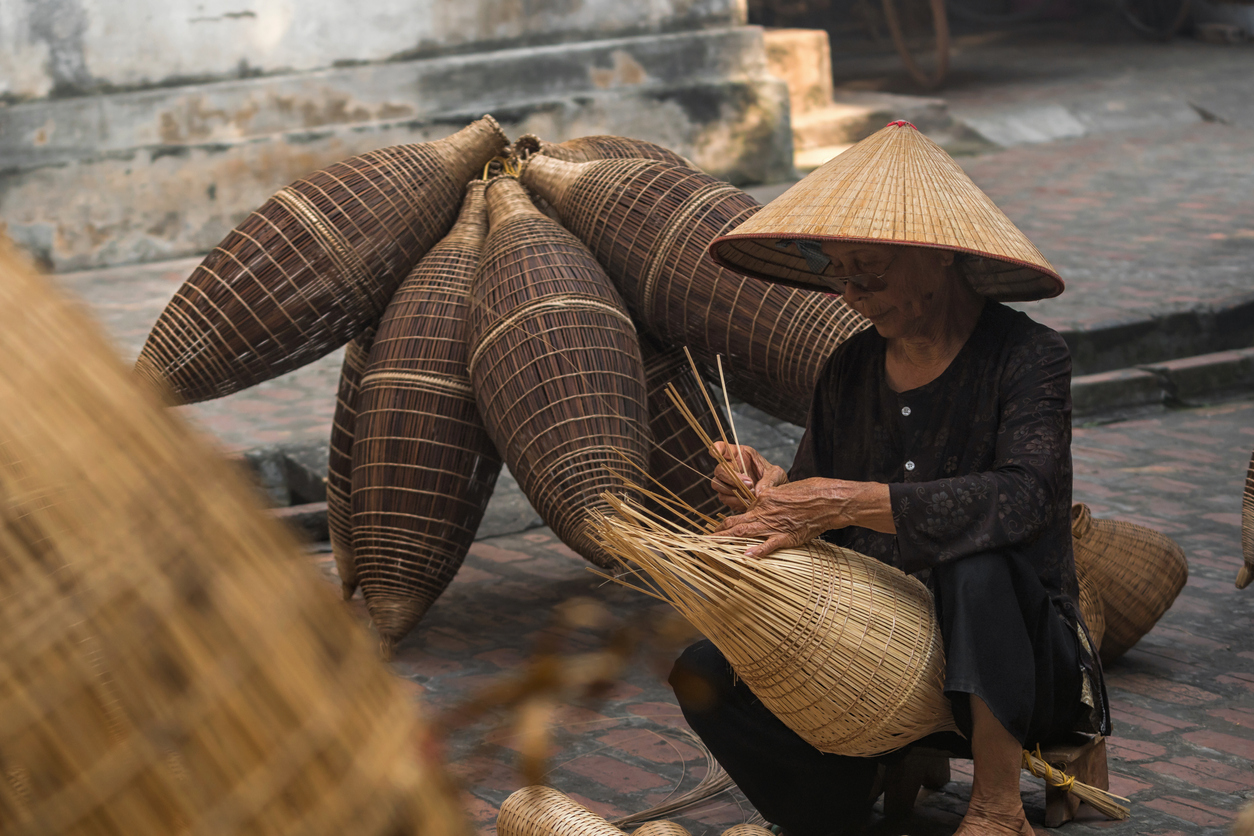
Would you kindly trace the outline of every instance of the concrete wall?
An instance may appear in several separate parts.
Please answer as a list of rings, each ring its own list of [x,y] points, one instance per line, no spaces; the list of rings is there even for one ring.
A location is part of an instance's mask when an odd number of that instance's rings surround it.
[[[7,0],[0,4],[0,93],[10,101],[23,99],[322,69],[349,63],[374,62],[487,49],[744,24],[744,0],[372,0]]]

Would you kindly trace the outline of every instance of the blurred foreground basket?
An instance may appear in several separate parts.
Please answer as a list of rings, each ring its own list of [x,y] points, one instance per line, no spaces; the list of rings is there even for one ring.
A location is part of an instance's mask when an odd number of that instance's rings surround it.
[[[287,535],[252,506],[253,492],[148,393],[137,388],[95,329],[0,243],[0,670],[0,829],[6,836],[224,834],[467,834],[467,830],[438,765],[415,758],[424,734],[409,700],[371,651],[369,639],[312,572],[299,568],[299,553]]]

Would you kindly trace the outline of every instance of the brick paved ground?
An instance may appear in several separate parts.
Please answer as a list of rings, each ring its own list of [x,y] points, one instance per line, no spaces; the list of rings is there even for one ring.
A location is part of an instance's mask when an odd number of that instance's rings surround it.
[[[1098,827],[1111,834],[1221,833],[1245,799],[1254,797],[1254,644],[1249,638],[1254,619],[1254,591],[1236,591],[1232,581],[1240,562],[1240,490],[1254,437],[1254,400],[1168,413],[1152,418],[1076,429],[1076,499],[1088,502],[1096,514],[1137,521],[1168,533],[1184,546],[1190,562],[1189,584],[1159,626],[1107,672],[1117,729],[1110,748],[1112,789],[1133,799],[1133,819],[1110,825],[1090,815],[1061,832],[1084,833]],[[587,595],[605,601],[619,618],[641,624],[656,620],[665,608],[627,590],[604,586],[544,528],[476,543],[458,577],[421,626],[401,647],[394,666],[432,706],[447,707],[518,663],[545,627],[550,610],[569,597]],[[653,669],[638,663],[604,704],[563,708],[548,781],[605,815],[635,812],[695,783],[703,771],[695,752],[675,730],[684,727],[671,693]],[[519,784],[509,735],[486,727],[454,737],[452,770],[465,781],[469,806],[482,830],[490,829],[497,805]],[[877,833],[949,834],[969,797],[970,763],[954,761],[954,781],[921,801],[915,819],[903,826],[878,825]],[[753,810],[733,791],[681,820],[698,836],[746,819]],[[1041,822],[1044,795],[1035,779],[1023,780],[1029,817]],[[328,554],[315,558],[329,577],[335,570]],[[785,455],[788,441],[776,437],[775,455]]]

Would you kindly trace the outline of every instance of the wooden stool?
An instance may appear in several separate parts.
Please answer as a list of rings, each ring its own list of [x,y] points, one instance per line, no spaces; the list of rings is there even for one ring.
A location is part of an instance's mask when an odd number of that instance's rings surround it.
[[[907,817],[913,808],[921,788],[940,789],[950,780],[949,755],[946,751],[919,747],[911,750],[901,761],[885,770],[883,782],[885,817],[895,820]],[[1107,791],[1109,787],[1105,737],[1076,733],[1040,749],[1042,758],[1055,769],[1062,771],[1082,782]],[[1081,802],[1077,797],[1057,787],[1045,784],[1045,827],[1057,827],[1073,819]]]

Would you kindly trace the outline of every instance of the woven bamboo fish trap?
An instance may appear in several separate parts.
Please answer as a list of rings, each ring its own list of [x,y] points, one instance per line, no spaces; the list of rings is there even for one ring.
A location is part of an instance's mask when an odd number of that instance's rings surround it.
[[[645,823],[632,832],[632,836],[691,836],[691,832],[677,823],[667,820],[659,820]]]
[[[91,323],[0,244],[0,623],[0,829],[7,836],[169,836],[173,834],[440,834],[470,834],[438,764],[421,759],[423,728],[408,697],[370,651],[370,640],[308,567],[288,534],[254,507],[253,493],[232,469],[135,382]]]
[[[360,383],[375,332],[374,328],[369,328],[347,345],[342,366],[329,443],[326,488],[327,516],[329,538],[341,583],[344,600],[350,599],[358,586],[352,541],[351,500],[352,456]]]
[[[1106,627],[1105,620],[1105,615],[1100,593],[1094,581],[1087,571],[1077,571],[1077,576],[1079,591],[1079,608],[1094,645],[1094,649],[1100,651]]]
[[[490,115],[447,138],[433,142],[385,148],[337,163],[284,187],[224,238],[180,288],[156,322],[137,362],[136,371],[187,403],[223,396],[291,371],[345,344],[380,317],[397,286],[424,253],[446,233],[454,221],[464,186],[508,141]]]
[[[541,154],[569,162],[586,162],[603,159],[649,159],[696,168],[696,166],[684,157],[662,146],[647,141],[624,137],[601,135],[578,137],[559,143],[551,143],[533,134],[524,134],[516,140],[513,147],[515,154],[522,160],[536,154]]]
[[[717,266],[705,252],[711,241],[760,209],[755,200],[735,187],[688,167],[647,160],[606,160],[574,164],[540,154],[528,160],[520,177],[558,211],[565,225],[587,244],[618,286],[641,329],[668,345],[687,345],[707,374],[714,368],[716,355],[724,355],[730,394],[777,417],[804,425],[816,379],[824,363],[839,344],[868,323],[836,296],[795,289],[742,276]]]
[[[501,806],[496,823],[497,836],[625,836],[624,832],[559,791],[543,785],[532,785],[518,790],[509,796]]]
[[[565,544],[601,567],[610,561],[585,532],[588,511],[603,506],[602,492],[627,490],[614,472],[643,470],[648,460],[648,410],[643,365],[634,326],[614,287],[587,249],[571,234],[537,210],[515,178],[501,176],[487,186],[490,234],[472,287],[470,311],[470,374],[487,430],[534,508]]]
[[[772,832],[759,825],[747,823],[741,823],[723,831],[722,836],[775,836]]]
[[[685,506],[707,516],[712,516],[725,509],[710,482],[717,463],[664,390],[668,384],[673,384],[685,404],[706,404],[708,387],[694,375],[681,348],[662,349],[643,337],[641,345],[648,396],[650,429],[654,444],[649,459],[649,474],[669,496],[676,498]],[[701,414],[702,425],[709,437],[718,437],[720,430],[715,418],[707,411]],[[674,514],[670,506],[653,502],[648,504],[651,510],[678,520],[692,517]],[[726,427],[727,418],[716,404],[718,419]]]
[[[1242,589],[1248,586],[1254,578],[1254,453],[1252,453],[1251,460],[1245,484],[1243,499],[1242,528],[1242,543],[1244,559],[1244,565],[1238,572],[1236,583],[1237,587]]]
[[[468,292],[483,248],[487,225],[483,180],[470,183],[458,221],[448,235],[424,257],[396,293],[381,322],[362,382],[352,476],[353,537],[358,571],[367,607],[382,641],[385,656],[414,627],[455,576],[474,537],[501,468],[499,456],[480,419],[468,372]]]
[[[1105,627],[1100,655],[1103,663],[1109,664],[1122,655],[1150,630],[1170,607],[1187,581],[1188,569],[1186,558],[1179,545],[1165,535],[1146,527],[1123,521],[1093,518],[1087,506],[1077,502],[1072,509],[1072,532],[1077,572],[1087,575],[1091,579],[1101,598]]]
[[[956,729],[947,698],[943,696],[944,652],[931,596],[923,583],[875,559],[819,541],[800,548],[779,550],[762,559],[743,555],[750,540],[699,535],[658,521],[637,506],[609,497],[615,516],[597,514],[594,529],[604,548],[630,572],[618,580],[668,602],[723,652],[738,676],[773,714],[811,745],[827,753],[864,757],[890,752],[935,731]]]

